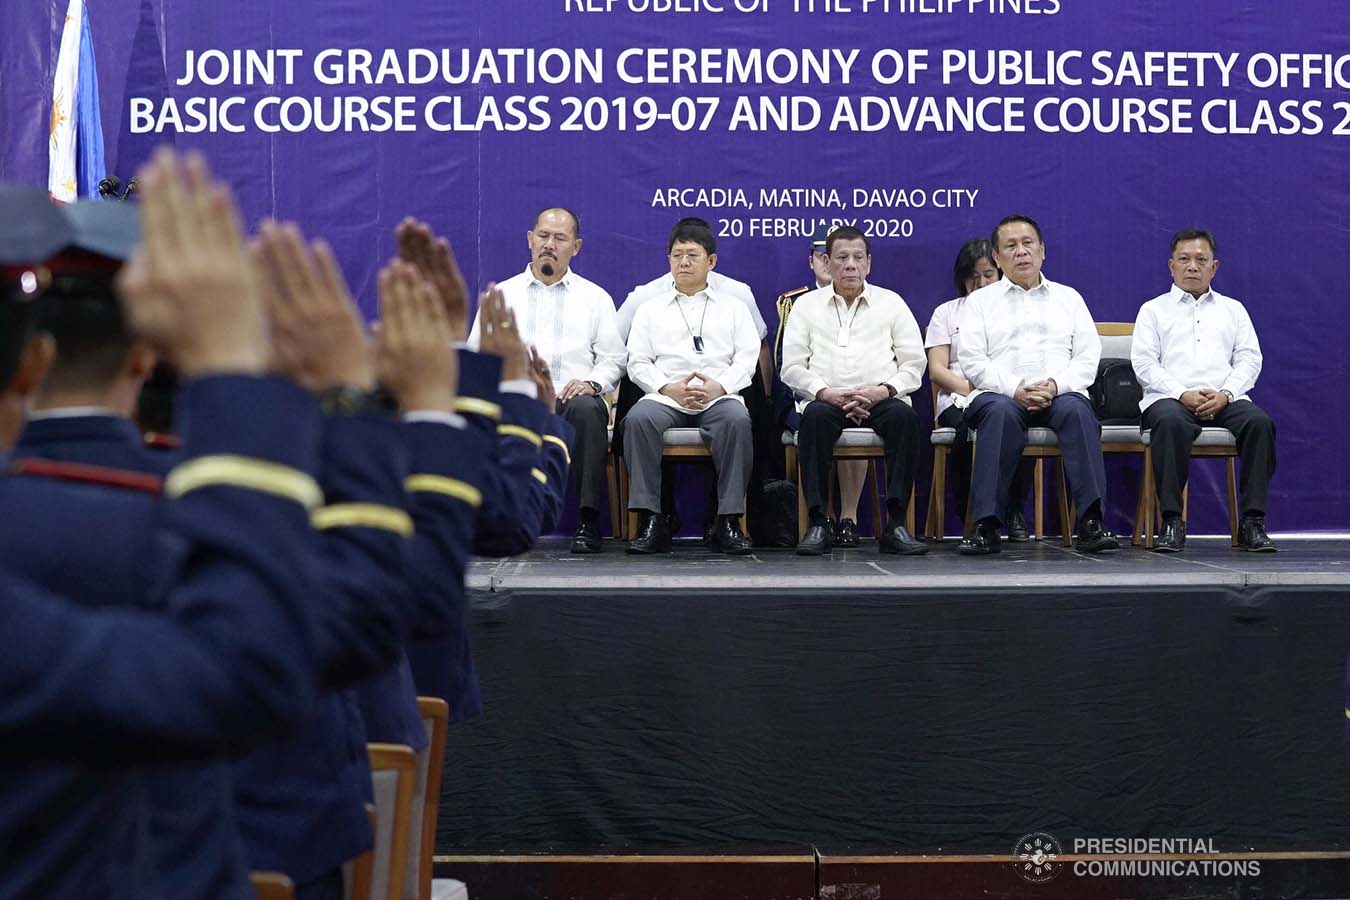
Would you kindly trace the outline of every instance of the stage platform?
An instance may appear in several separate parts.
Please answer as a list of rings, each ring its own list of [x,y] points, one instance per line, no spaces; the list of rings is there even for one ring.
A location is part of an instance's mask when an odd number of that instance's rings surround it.
[[[628,557],[617,542],[595,557],[571,557],[566,542],[550,542],[524,558],[471,564],[471,627],[488,713],[450,731],[437,871],[467,882],[474,900],[529,897],[940,900],[981,897],[1350,897],[1350,748],[1346,743],[1346,654],[1350,644],[1350,541],[1283,539],[1278,554],[1246,555],[1221,540],[1192,539],[1185,554],[1166,556],[1135,549],[1090,557],[1049,542],[1012,545],[993,558],[961,558],[950,540],[920,558],[879,557],[874,544],[816,559],[772,549],[734,560],[686,542],[667,557]],[[1191,853],[1144,853],[1155,875],[1121,875],[1119,854],[1095,852],[1076,842],[1097,839],[1201,839]],[[1013,861],[1026,835],[1049,835],[1064,851],[1055,878],[1033,884]],[[1197,869],[1155,874],[1175,862]]]
[[[1159,554],[1127,546],[1121,551],[1093,556],[1061,546],[1057,539],[1017,544],[1004,541],[1001,553],[982,558],[960,557],[955,538],[931,545],[927,556],[906,558],[879,554],[874,540],[864,540],[860,549],[836,550],[828,557],[799,557],[791,550],[758,548],[752,556],[736,558],[710,552],[697,539],[678,541],[674,553],[655,557],[627,555],[624,542],[606,540],[604,552],[591,556],[571,555],[568,540],[548,540],[530,554],[503,560],[475,560],[466,577],[471,590],[625,591],[633,589],[684,592],[690,589],[811,591],[852,589],[932,589],[937,581],[953,588],[1013,587],[1017,588],[1138,586],[1146,580],[1149,586],[1350,585],[1350,540],[1276,535],[1281,550],[1273,554],[1250,554],[1232,548],[1227,537],[1191,538],[1182,554]]]

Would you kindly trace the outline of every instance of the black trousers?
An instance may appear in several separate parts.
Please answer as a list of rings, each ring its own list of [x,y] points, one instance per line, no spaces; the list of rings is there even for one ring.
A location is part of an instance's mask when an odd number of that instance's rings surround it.
[[[845,427],[869,427],[883,439],[886,465],[886,494],[888,502],[895,501],[902,511],[907,507],[912,490],[919,444],[919,417],[910,405],[898,399],[890,398],[876,403],[862,426],[856,426],[838,406],[820,401],[811,401],[803,411],[798,430],[798,447],[803,476],[803,490],[808,509],[822,513],[825,509],[834,446]]]
[[[968,503],[971,475],[972,446],[969,440],[969,432],[963,410],[954,406],[950,406],[938,416],[938,426],[955,429],[955,436],[949,452],[949,472],[959,517],[964,517]],[[1030,483],[1028,475],[1031,470],[1031,462],[1024,459],[1015,472],[1010,488],[1010,509],[1020,509],[1024,507]]]
[[[1027,428],[1048,427],[1056,431],[1066,477],[1079,517],[1095,503],[1099,503],[1105,494],[1105,473],[1100,441],[1101,426],[1088,400],[1080,394],[1070,393],[1056,396],[1048,409],[1032,414],[1007,395],[983,392],[966,409],[966,418],[971,428],[978,432],[973,474],[972,495],[975,520],[1000,519],[1009,505],[1010,487],[1027,441]]]
[[[1229,403],[1212,421],[1202,422],[1179,401],[1171,398],[1156,401],[1144,411],[1141,422],[1143,428],[1151,431],[1151,448],[1153,472],[1160,508],[1164,516],[1179,516],[1182,509],[1182,495],[1187,482],[1192,445],[1205,425],[1225,428],[1235,435],[1240,466],[1239,485],[1239,507],[1243,515],[1264,515],[1266,510],[1268,483],[1276,468],[1275,424],[1263,410],[1246,400]]]
[[[580,507],[595,510],[600,509],[600,500],[605,478],[608,449],[608,408],[603,399],[597,396],[577,396],[566,402],[558,402],[557,411],[574,430],[574,442],[571,467],[572,480],[578,493]]]

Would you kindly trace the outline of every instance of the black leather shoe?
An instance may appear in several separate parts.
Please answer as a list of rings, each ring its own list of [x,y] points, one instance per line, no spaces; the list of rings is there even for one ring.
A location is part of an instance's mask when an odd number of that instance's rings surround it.
[[[1001,538],[996,525],[990,519],[990,522],[979,522],[975,525],[971,535],[962,539],[958,549],[959,555],[988,555],[1000,552],[1001,546]]]
[[[853,519],[845,518],[838,521],[833,530],[833,545],[842,548],[855,548],[859,546],[859,541],[856,524]]]
[[[640,526],[638,535],[628,544],[627,552],[631,554],[660,554],[670,552],[672,544],[669,520],[664,514],[650,512]]]
[[[602,552],[602,542],[597,525],[594,521],[583,521],[579,523],[570,548],[572,554],[592,554]]]
[[[719,516],[711,545],[712,549],[727,555],[738,556],[749,555],[752,551],[752,542],[741,530],[737,516],[733,515]]]
[[[813,524],[809,526],[806,533],[798,544],[796,550],[796,555],[811,556],[817,556],[827,554],[831,551],[833,542],[831,526],[826,522],[818,524]]]
[[[1164,520],[1153,547],[1154,552],[1167,553],[1181,552],[1184,548],[1186,540],[1186,527],[1184,522],[1180,517]]]
[[[1116,538],[1110,532],[1106,531],[1100,518],[1094,518],[1084,519],[1080,524],[1077,535],[1074,541],[1074,548],[1080,552],[1094,554],[1119,550],[1119,544]]]
[[[1249,552],[1275,552],[1277,547],[1265,532],[1263,519],[1248,517],[1241,520],[1239,535],[1239,544],[1241,548]]]
[[[1008,540],[1015,543],[1027,542],[1031,540],[1024,514],[1021,509],[1012,509],[1007,512],[1005,520]]]
[[[878,537],[879,552],[883,553],[914,556],[927,554],[928,550],[927,546],[913,537],[903,525],[888,523]]]

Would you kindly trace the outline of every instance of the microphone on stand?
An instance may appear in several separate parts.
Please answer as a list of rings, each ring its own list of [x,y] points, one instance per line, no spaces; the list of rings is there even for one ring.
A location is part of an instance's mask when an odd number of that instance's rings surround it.
[[[125,193],[122,195],[121,200],[128,200],[138,189],[138,181],[136,177],[132,177],[128,182]]]
[[[119,199],[118,195],[121,188],[121,182],[117,175],[109,174],[98,183],[98,193],[101,198],[106,199]]]

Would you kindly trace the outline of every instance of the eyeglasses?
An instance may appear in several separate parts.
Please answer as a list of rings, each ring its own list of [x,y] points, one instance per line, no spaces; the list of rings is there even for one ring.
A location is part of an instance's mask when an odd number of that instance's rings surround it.
[[[678,252],[671,253],[669,258],[672,262],[679,263],[687,260],[696,263],[707,259],[707,254],[700,252]]]

